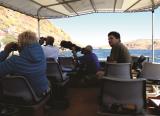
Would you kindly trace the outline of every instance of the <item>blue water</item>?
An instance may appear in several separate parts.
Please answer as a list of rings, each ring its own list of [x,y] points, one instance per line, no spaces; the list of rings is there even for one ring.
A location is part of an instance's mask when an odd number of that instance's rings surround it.
[[[150,61],[152,61],[152,50],[129,50],[130,54],[136,56],[145,55],[143,56],[148,56]],[[97,55],[99,59],[103,59],[110,55],[110,49],[94,49],[93,52]],[[154,52],[155,60],[154,58],[155,62],[159,62],[160,64],[160,50],[155,50]],[[66,51],[62,53],[61,52],[61,57],[62,55],[65,56],[72,56],[72,55],[71,51]],[[81,55],[79,52],[78,55]]]

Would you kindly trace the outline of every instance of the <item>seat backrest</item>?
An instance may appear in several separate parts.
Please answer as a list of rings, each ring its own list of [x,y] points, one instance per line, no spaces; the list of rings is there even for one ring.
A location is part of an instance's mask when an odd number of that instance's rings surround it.
[[[62,71],[58,63],[56,62],[51,61],[47,61],[47,76],[48,78],[52,78],[52,80],[56,81],[54,82],[59,82],[63,81]]]
[[[102,86],[103,84],[101,91],[101,105],[106,106],[108,105],[106,104],[120,104],[127,105],[127,104],[131,105],[131,104],[136,106],[137,110],[141,110],[141,109],[145,108],[146,104],[145,99],[146,95],[145,88],[145,80],[141,79],[134,79],[136,80],[128,79],[123,79],[111,78],[107,77],[103,79]]]
[[[61,66],[62,67],[74,69],[75,67],[73,60],[73,57],[58,57],[58,60]]]
[[[147,62],[145,63],[144,63],[141,74],[140,78],[141,77],[146,79],[155,80],[160,80],[160,64],[156,63],[151,63]]]
[[[105,71],[106,75],[107,76],[117,78],[124,78],[129,79],[127,78],[132,78],[131,73],[131,64],[129,63],[106,63]]]
[[[57,62],[54,58],[47,58],[46,61],[50,61]]]
[[[7,77],[3,77],[0,82],[2,87],[2,94],[5,98],[5,96],[12,98],[15,98],[21,100],[25,102],[32,103],[38,102],[39,99],[36,94],[33,90],[30,84],[26,78],[22,76],[5,76]]]

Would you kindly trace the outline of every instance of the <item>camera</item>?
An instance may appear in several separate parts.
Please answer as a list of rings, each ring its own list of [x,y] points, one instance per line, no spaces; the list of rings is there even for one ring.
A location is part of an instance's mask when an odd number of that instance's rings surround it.
[[[13,43],[11,47],[11,51],[17,51],[19,49],[19,45],[17,43]]]
[[[39,42],[40,45],[43,45],[46,40],[46,38],[44,37],[40,37]]]
[[[61,47],[66,48],[71,50],[75,50],[77,52],[81,51],[83,48],[80,47],[75,44],[74,44],[70,41],[68,41],[62,40],[60,44]]]

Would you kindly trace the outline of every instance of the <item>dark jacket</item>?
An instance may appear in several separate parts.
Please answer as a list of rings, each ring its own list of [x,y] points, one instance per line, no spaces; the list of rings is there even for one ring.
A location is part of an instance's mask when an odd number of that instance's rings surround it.
[[[100,65],[97,57],[94,53],[90,53],[86,54],[83,56],[79,58],[80,62],[81,68],[83,68],[84,71],[85,69],[85,73],[90,74],[94,74],[100,69]]]
[[[112,47],[110,55],[110,60],[112,61],[116,61],[118,63],[130,63],[131,62],[131,58],[130,54],[128,50],[122,43],[120,43],[116,44],[116,45]]]
[[[34,44],[27,46],[23,48],[22,49],[19,55],[20,56],[13,55],[7,59],[6,60],[7,55],[4,51],[0,52],[0,77],[2,77],[8,74],[15,74],[25,76],[30,83],[33,88],[37,94],[41,94],[42,93],[48,89],[48,81],[46,77],[46,61],[44,55],[44,54],[40,45],[38,44]]]

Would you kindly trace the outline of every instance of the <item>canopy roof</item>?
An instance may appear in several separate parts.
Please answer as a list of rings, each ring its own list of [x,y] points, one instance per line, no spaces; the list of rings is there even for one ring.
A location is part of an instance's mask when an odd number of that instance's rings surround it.
[[[76,16],[83,15],[83,14],[96,13],[103,12],[101,13],[109,12],[113,13],[114,12],[135,12],[150,11],[153,9],[157,8],[160,4],[160,0],[0,0],[0,5],[8,8],[22,13],[33,17],[42,19],[43,18],[59,18]]]

